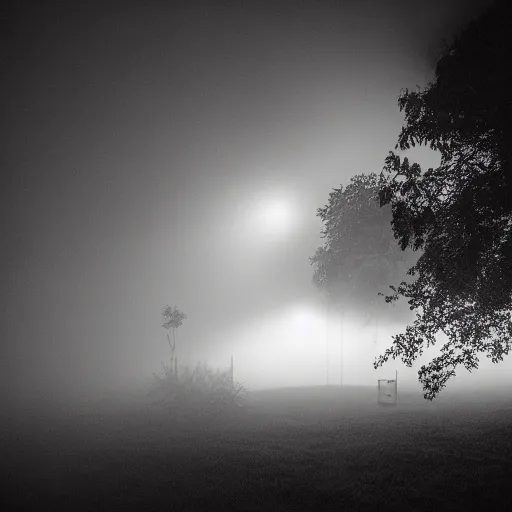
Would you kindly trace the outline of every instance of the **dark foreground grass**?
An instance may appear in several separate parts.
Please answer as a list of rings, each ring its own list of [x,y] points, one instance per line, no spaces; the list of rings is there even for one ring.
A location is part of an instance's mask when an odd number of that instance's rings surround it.
[[[178,416],[141,401],[121,406],[113,402],[85,410],[21,418],[2,433],[6,456],[2,462],[2,488],[3,510],[139,510],[143,511],[202,510],[249,511],[352,510],[363,511],[512,510],[512,402],[505,393],[489,392],[480,396],[451,396],[440,405],[425,403],[421,398],[401,394],[399,408],[378,408],[373,388],[321,388],[285,389],[250,394],[246,408],[204,416],[189,411]]]

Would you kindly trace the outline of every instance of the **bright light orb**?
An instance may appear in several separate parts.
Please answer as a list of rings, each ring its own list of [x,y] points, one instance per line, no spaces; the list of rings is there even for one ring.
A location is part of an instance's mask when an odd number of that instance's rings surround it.
[[[275,201],[265,206],[263,213],[263,219],[270,227],[274,226],[278,227],[285,226],[289,224],[290,216],[290,209],[288,205],[283,202]]]
[[[262,230],[267,234],[274,235],[282,234],[290,230],[293,219],[293,214],[292,209],[289,203],[283,200],[274,199],[262,202],[258,207],[258,214],[257,222]]]
[[[318,323],[318,319],[313,312],[305,308],[296,308],[293,312],[291,316],[293,326],[300,331],[312,331],[316,327]]]
[[[300,225],[300,217],[296,202],[290,193],[278,191],[263,191],[245,198],[236,219],[237,235],[245,247],[251,246],[251,250],[255,254],[273,247],[278,243],[288,241],[295,235]]]

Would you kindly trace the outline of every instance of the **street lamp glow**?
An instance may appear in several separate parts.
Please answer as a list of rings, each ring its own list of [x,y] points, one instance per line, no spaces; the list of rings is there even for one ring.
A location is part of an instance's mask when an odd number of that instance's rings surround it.
[[[259,209],[258,222],[265,233],[276,234],[281,234],[287,231],[291,227],[293,216],[291,207],[287,201],[275,199],[274,200],[266,201],[259,205]]]
[[[293,326],[297,329],[303,332],[309,332],[314,330],[319,324],[319,319],[317,315],[311,310],[305,307],[297,307],[292,311],[291,318]]]
[[[254,254],[271,249],[277,243],[289,241],[295,234],[299,225],[300,216],[296,200],[290,192],[285,190],[262,190],[243,197],[236,214],[234,226],[237,238],[242,241],[245,247],[251,246],[251,251],[255,251]]]

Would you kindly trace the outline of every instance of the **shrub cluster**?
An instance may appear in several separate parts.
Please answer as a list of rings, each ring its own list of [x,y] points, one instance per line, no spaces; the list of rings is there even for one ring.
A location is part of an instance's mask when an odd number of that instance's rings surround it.
[[[153,373],[154,381],[150,394],[154,403],[162,405],[172,411],[181,412],[216,412],[243,407],[244,399],[247,393],[246,388],[241,384],[233,381],[229,370],[214,370],[206,364],[198,363],[195,368],[185,367],[179,368],[177,376],[169,365],[162,364],[163,374]]]

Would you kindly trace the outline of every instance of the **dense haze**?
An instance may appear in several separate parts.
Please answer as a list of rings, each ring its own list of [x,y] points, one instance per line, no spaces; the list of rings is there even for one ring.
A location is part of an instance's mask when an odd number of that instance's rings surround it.
[[[144,381],[170,356],[161,314],[163,304],[176,305],[189,316],[178,334],[179,363],[209,362],[226,368],[234,355],[236,376],[254,387],[325,383],[325,317],[311,282],[312,270],[308,259],[322,242],[316,210],[327,202],[329,192],[359,173],[380,172],[389,149],[393,149],[403,118],[396,104],[400,88],[423,86],[433,77],[434,56],[441,42],[490,3],[485,1],[355,1],[340,2],[180,2],[124,2],[119,4],[86,2],[12,2],[2,12],[4,130],[1,166],[7,171],[2,187],[4,298],[2,373],[8,397],[79,396]],[[372,327],[358,332],[347,322],[345,382],[372,385],[377,374],[392,377],[398,364],[374,372],[370,363],[387,345],[382,336],[401,330],[401,325],[384,325],[378,348],[372,344]],[[334,319],[329,327],[332,356],[330,367],[331,383],[339,383],[338,327]],[[423,166],[437,165],[437,156],[424,149],[414,152]],[[506,360],[501,367],[484,366],[478,378],[505,373]],[[403,373],[414,383],[417,368]]]

